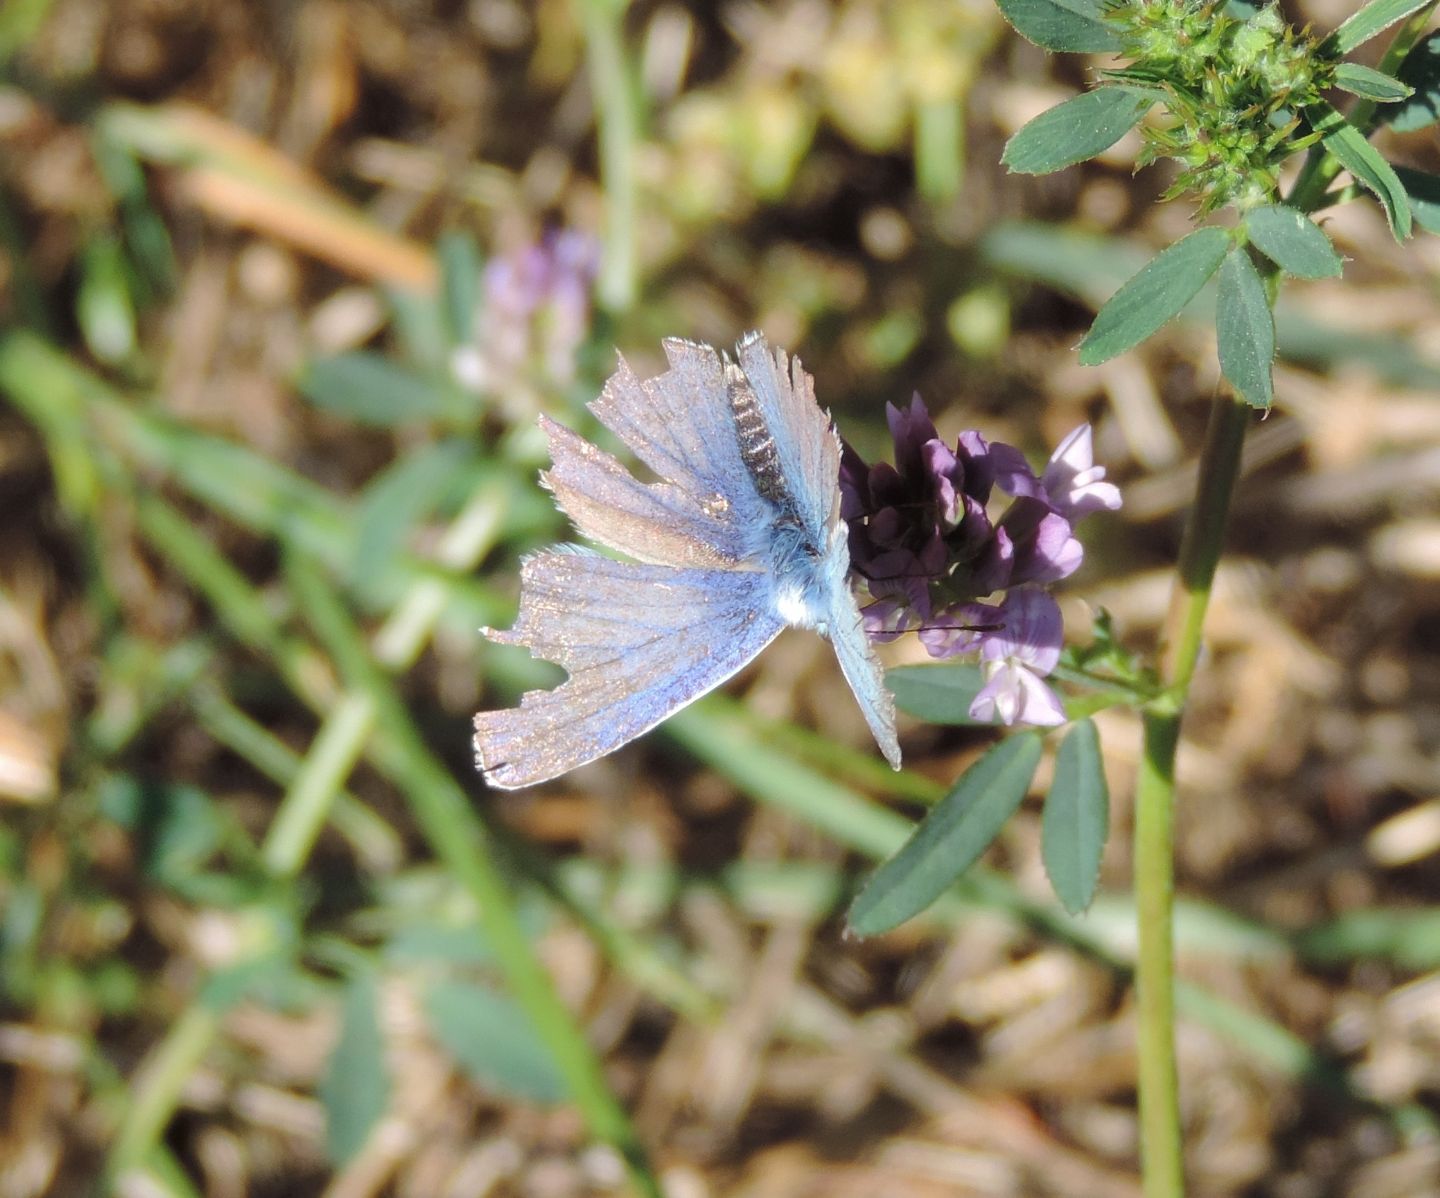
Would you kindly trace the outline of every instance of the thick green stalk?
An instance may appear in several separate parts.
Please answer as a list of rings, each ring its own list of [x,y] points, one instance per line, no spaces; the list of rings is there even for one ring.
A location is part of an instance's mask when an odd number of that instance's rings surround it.
[[[1215,401],[1200,462],[1198,493],[1180,548],[1177,580],[1164,630],[1160,672],[1167,694],[1144,709],[1144,749],[1137,781],[1134,868],[1138,929],[1137,984],[1140,1132],[1145,1198],[1177,1198],[1184,1193],[1183,1158],[1174,1042],[1173,865],[1173,824],[1176,758],[1185,699],[1201,648],[1203,624],[1222,547],[1229,508],[1239,470],[1241,449],[1251,410],[1238,396]]]

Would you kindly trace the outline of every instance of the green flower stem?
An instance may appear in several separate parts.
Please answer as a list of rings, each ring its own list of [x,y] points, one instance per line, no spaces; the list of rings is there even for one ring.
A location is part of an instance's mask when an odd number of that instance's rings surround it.
[[[601,303],[612,312],[626,312],[634,302],[637,287],[636,202],[635,146],[638,140],[639,118],[636,92],[624,49],[623,25],[628,0],[574,0],[584,35],[587,62],[597,111],[600,166],[604,192],[606,227],[597,287]]]
[[[1338,159],[1320,143],[1311,148],[1286,202],[1303,212],[1313,212],[1325,206],[1328,187],[1342,168]],[[1434,0],[1410,16],[1400,27],[1375,69],[1392,76],[1426,30],[1435,7],[1440,0]],[[1346,121],[1367,136],[1375,124],[1381,105],[1368,99],[1359,99],[1346,114]]]
[[[1200,462],[1198,494],[1181,543],[1177,581],[1162,636],[1161,679],[1168,693],[1143,709],[1144,747],[1137,781],[1134,844],[1134,877],[1138,926],[1137,985],[1140,1135],[1145,1198],[1177,1198],[1184,1193],[1183,1157],[1174,1037],[1174,957],[1173,948],[1175,767],[1185,698],[1200,654],[1203,628],[1251,411],[1242,399],[1231,396],[1215,401]]]

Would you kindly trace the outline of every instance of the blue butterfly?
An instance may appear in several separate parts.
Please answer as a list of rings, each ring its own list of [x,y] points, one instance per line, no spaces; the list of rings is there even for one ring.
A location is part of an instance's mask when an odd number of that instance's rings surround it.
[[[542,416],[554,464],[541,478],[582,535],[637,560],[620,561],[577,546],[562,546],[531,556],[523,564],[519,615],[511,631],[482,630],[494,642],[526,645],[534,656],[563,665],[570,677],[555,689],[525,693],[518,708],[477,714],[474,743],[479,768],[490,785],[511,790],[548,780],[616,749],[727,680],[756,657],[787,625],[813,628],[828,638],[878,744],[892,767],[900,764],[893,701],[865,635],[850,584],[846,526],[840,517],[838,434],[815,401],[812,377],[754,331],[737,343],[735,361],[709,346],[676,339],[663,342],[670,370],[651,380],[639,380],[623,361],[590,409],[660,480],[639,482],[616,458]]]

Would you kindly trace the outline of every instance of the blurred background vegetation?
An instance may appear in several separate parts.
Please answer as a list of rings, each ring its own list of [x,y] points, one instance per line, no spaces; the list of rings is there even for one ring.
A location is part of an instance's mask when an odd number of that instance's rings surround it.
[[[511,618],[519,554],[567,534],[537,483],[540,410],[580,427],[618,348],[644,375],[667,334],[726,344],[751,326],[802,355],[848,438],[878,454],[885,405],[921,392],[949,436],[968,426],[1043,454],[1082,418],[1127,497],[1125,511],[1087,526],[1088,564],[1069,590],[1072,628],[1103,606],[1134,648],[1154,636],[1216,367],[1203,320],[1094,370],[1071,353],[1095,309],[1189,214],[1157,203],[1165,172],[1128,173],[1133,143],[1054,178],[1008,178],[998,164],[1003,139],[1102,63],[1051,59],[1008,32],[988,0],[790,0],[776,5],[470,0],[10,0],[0,18],[0,1198],[84,1194],[102,1178],[127,1194],[416,1196],[616,1193],[633,1137],[671,1195],[1123,1195],[1136,1193],[1127,823],[1138,730],[1128,714],[1101,716],[1115,812],[1099,902],[1078,921],[1052,907],[1039,862],[1038,812],[1024,808],[976,874],[923,920],[864,944],[842,938],[840,913],[858,881],[989,739],[968,728],[907,728],[907,774],[879,766],[822,641],[785,637],[733,686],[635,746],[533,793],[487,795],[469,763],[468,716],[549,675],[475,632]],[[1439,242],[1394,243],[1369,203],[1336,210],[1327,229],[1350,258],[1345,280],[1292,287],[1278,316],[1277,412],[1255,429],[1182,768],[1179,852],[1183,1102],[1197,1194],[1440,1194],[1440,763]],[[1390,139],[1395,156],[1425,170],[1440,166],[1432,130]],[[1309,0],[1290,14],[1330,28],[1351,5]]]

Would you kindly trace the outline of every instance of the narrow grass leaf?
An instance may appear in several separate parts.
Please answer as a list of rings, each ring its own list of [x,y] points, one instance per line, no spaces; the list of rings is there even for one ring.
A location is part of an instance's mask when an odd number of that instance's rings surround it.
[[[1436,0],[1373,0],[1355,13],[1339,26],[1327,41],[1327,49],[1332,49],[1343,55],[1382,32],[1388,27],[1418,11],[1434,4]]]
[[[451,345],[463,345],[473,341],[475,334],[475,321],[480,299],[482,264],[480,253],[473,237],[468,232],[456,230],[443,234],[436,245],[441,273],[443,312]]]
[[[1216,318],[1219,361],[1224,375],[1251,407],[1268,409],[1273,401],[1272,369],[1275,352],[1274,322],[1265,287],[1246,248],[1236,246],[1227,257],[1220,270]]]
[[[1078,351],[1083,365],[1097,365],[1138,345],[1180,312],[1199,291],[1219,267],[1232,243],[1229,232],[1213,225],[1194,232],[1161,252],[1119,289],[1101,309]]]
[[[363,1148],[373,1129],[387,1108],[390,1092],[390,1079],[384,1056],[384,1041],[379,1025],[378,989],[373,975],[362,971],[347,981],[342,996],[340,1033],[317,1091],[326,1112],[326,1144],[330,1161],[337,1166],[346,1164]]]
[[[1120,44],[1117,32],[1104,22],[1102,0],[996,0],[1002,14],[1019,33],[1034,44],[1051,51],[1085,53],[1102,53],[1117,50]]]
[[[457,1063],[479,1082],[513,1096],[544,1103],[555,1103],[564,1100],[568,1091],[549,1052],[539,1040],[525,1011],[511,1000],[486,987],[464,981],[452,980],[435,983],[427,992],[424,1004],[431,1031]]]
[[[1403,970],[1430,971],[1440,968],[1440,911],[1428,909],[1376,908],[1348,912],[1333,920],[1302,931],[1295,937],[1295,947],[1306,960],[1326,964],[1347,963],[1359,960],[1384,960]]]
[[[415,453],[401,457],[366,486],[359,503],[352,577],[361,580],[375,578],[393,561],[411,531],[432,514],[443,499],[477,463],[468,439],[454,439],[427,446]]]
[[[104,233],[89,240],[82,257],[81,278],[76,300],[76,318],[87,347],[97,359],[111,365],[121,364],[135,352],[137,346],[136,313],[124,251],[118,238],[112,234]]]
[[[1284,205],[1271,205],[1252,210],[1246,216],[1246,228],[1251,242],[1285,271],[1294,276],[1304,278],[1337,277],[1343,272],[1343,260],[1321,228],[1298,210]]]
[[[931,724],[944,725],[975,725],[982,722],[970,717],[969,708],[983,685],[983,678],[979,667],[971,664],[900,666],[886,672],[886,685],[893,693],[897,705],[901,710]]]
[[[314,361],[297,380],[301,392],[319,407],[360,423],[384,427],[442,418],[450,411],[444,391],[429,380],[374,353],[357,351]]]
[[[1041,737],[1033,732],[1023,732],[1000,741],[962,775],[950,793],[930,811],[899,851],[882,865],[853,903],[848,916],[849,926],[859,935],[873,935],[892,929],[928,907],[979,858],[1026,795],[1041,753]]]
[[[452,346],[445,309],[446,300],[440,287],[423,291],[416,291],[399,287],[386,287],[385,298],[392,317],[392,323],[399,345],[401,359],[417,370],[433,376],[441,376],[448,370]]]
[[[1109,797],[1096,726],[1089,719],[1078,722],[1067,734],[1056,755],[1054,778],[1045,802],[1042,825],[1042,852],[1045,868],[1057,896],[1067,911],[1077,915],[1088,908],[1093,898],[1109,827]]]
[[[1001,161],[1013,172],[1027,174],[1046,174],[1089,159],[1109,148],[1134,126],[1155,101],[1151,95],[1142,96],[1122,87],[1101,87],[1072,98],[1038,115],[1013,135],[1005,147]]]
[[[1323,104],[1314,128],[1322,135],[1324,145],[1359,182],[1374,193],[1382,205],[1396,240],[1402,240],[1411,234],[1412,216],[1405,190],[1394,170],[1365,137],[1335,110]]]
[[[1412,48],[1397,72],[1397,78],[1412,89],[1412,93],[1407,99],[1384,110],[1380,118],[1397,132],[1412,132],[1429,126],[1440,120],[1440,31],[1424,39]]]
[[[1440,233],[1440,176],[1403,167],[1397,167],[1396,172],[1406,190],[1416,223],[1429,232]]]
[[[1341,63],[1336,68],[1334,78],[1335,85],[1345,91],[1379,103],[1395,103],[1404,100],[1413,94],[1413,89],[1395,77],[1362,65],[1353,63]]]

